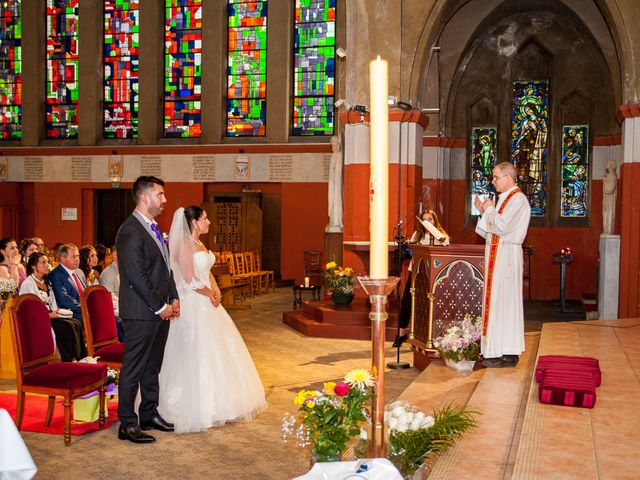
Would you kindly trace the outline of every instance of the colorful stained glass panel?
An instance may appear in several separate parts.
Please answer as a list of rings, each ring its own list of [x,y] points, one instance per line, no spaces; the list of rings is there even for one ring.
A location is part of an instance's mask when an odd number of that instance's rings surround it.
[[[546,213],[546,194],[549,117],[549,81],[542,81],[517,81],[513,83],[513,95],[511,157],[517,171],[518,183],[519,187],[527,196],[531,205],[531,215],[540,217]]]
[[[251,1],[229,0],[227,5],[228,23],[228,54],[227,75],[228,79],[226,136],[264,136],[266,132],[266,54],[267,32],[267,1]]]
[[[335,0],[296,0],[296,5],[294,31],[293,104],[292,134],[297,136],[316,135],[332,135],[334,130],[334,109],[335,65]]]
[[[492,191],[491,186],[493,168],[497,161],[497,129],[494,127],[477,127],[472,128],[471,141],[471,162],[470,181],[471,185],[470,206],[471,215],[478,215],[479,213],[475,207],[474,200],[477,195],[487,195]]]
[[[21,123],[22,83],[21,60],[21,0],[6,0],[0,3],[0,139],[7,140],[19,140],[22,136]]]
[[[165,137],[201,137],[201,100],[202,0],[165,0],[165,70],[164,133]]]
[[[78,138],[78,46],[79,0],[47,0],[46,16],[47,34],[47,70],[46,107],[46,138],[65,139]]]
[[[562,177],[561,200],[561,217],[586,217],[588,212],[589,174],[589,149],[588,145],[589,139],[589,125],[565,125],[562,129]]]

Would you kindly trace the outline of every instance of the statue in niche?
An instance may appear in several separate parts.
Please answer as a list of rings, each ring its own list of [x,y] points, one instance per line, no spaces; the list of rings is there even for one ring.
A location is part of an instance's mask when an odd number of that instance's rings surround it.
[[[328,192],[328,205],[329,223],[324,231],[328,232],[343,232],[343,183],[342,174],[343,164],[342,149],[339,136],[331,137],[332,154],[330,161]]]
[[[615,208],[616,192],[618,179],[616,171],[617,166],[615,160],[609,160],[605,170],[606,172],[603,178],[603,234],[609,235],[613,234],[615,219]]]

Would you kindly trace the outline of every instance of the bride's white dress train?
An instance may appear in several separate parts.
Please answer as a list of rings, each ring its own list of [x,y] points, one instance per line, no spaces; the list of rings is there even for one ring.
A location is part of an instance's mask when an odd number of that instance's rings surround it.
[[[196,432],[235,421],[249,421],[267,407],[263,386],[243,339],[230,316],[222,306],[214,307],[208,298],[198,293],[183,282],[177,285],[181,304],[180,316],[172,322],[166,346],[162,369],[159,377],[160,387],[159,412],[167,420],[174,423],[177,433]],[[212,252],[199,251],[194,254],[194,265],[197,281],[210,287],[208,274],[216,259]]]

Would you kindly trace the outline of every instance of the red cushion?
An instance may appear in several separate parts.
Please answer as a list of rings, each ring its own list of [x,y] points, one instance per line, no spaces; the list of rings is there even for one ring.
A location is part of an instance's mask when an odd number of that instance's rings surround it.
[[[114,343],[101,348],[99,350],[95,351],[94,356],[99,357],[99,361],[113,363],[122,363],[122,359],[124,348],[124,343]]]
[[[539,357],[535,375],[537,381],[541,382],[545,376],[545,372],[551,369],[556,370],[563,370],[571,372],[588,372],[592,374],[597,387],[601,384],[601,372],[598,359],[586,357],[555,355],[546,355]]]
[[[69,362],[51,363],[37,368],[23,376],[23,384],[27,386],[34,386],[52,388],[65,388],[72,389],[82,387],[97,382],[106,377],[107,370],[107,366],[103,364],[94,364]]]
[[[15,313],[16,323],[16,333],[20,343],[23,363],[53,355],[55,346],[51,329],[51,323],[48,311],[43,302],[37,298],[22,301]]]
[[[112,298],[110,293],[105,288],[97,288],[90,293],[86,300],[87,308],[89,312],[89,317],[93,342],[98,343],[117,337],[117,330]]]
[[[539,399],[541,403],[547,403],[559,405],[593,408],[596,400],[596,394],[593,375],[588,372],[571,372],[549,369],[546,372],[539,388]]]

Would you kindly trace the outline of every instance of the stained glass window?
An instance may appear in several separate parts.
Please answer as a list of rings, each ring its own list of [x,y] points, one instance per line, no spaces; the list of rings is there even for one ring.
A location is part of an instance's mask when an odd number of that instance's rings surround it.
[[[21,61],[21,0],[6,0],[0,3],[0,139],[13,140],[22,138],[21,123],[22,84]]]
[[[516,167],[519,187],[527,196],[531,205],[531,214],[535,216],[541,216],[545,214],[546,204],[546,193],[549,115],[549,81],[514,81],[513,86],[513,96],[511,153],[512,161]]]
[[[169,137],[200,137],[201,131],[201,63],[202,41],[202,0],[165,0],[165,90],[164,113],[164,136]]]
[[[470,174],[471,184],[471,215],[478,215],[479,213],[474,205],[474,200],[477,195],[488,195],[490,191],[489,188],[491,184],[493,167],[495,166],[497,157],[497,130],[494,126],[487,128],[472,128],[471,143],[471,170]]]
[[[295,37],[294,50],[293,85],[294,100],[293,104],[292,135],[332,135],[334,128],[335,47],[335,0],[296,0],[294,33]]]
[[[588,152],[589,129],[588,125],[565,125],[562,129],[562,176],[561,199],[561,217],[587,217],[588,190],[588,175],[589,165]]]
[[[47,80],[46,103],[46,137],[62,139],[77,138],[78,132],[78,10],[79,0],[47,0]]]
[[[139,0],[105,0],[104,5],[104,138],[138,138],[138,72],[139,50]]]
[[[228,79],[226,136],[264,136],[266,131],[266,70],[267,26],[267,0],[258,1],[228,0],[228,60],[227,69]]]

